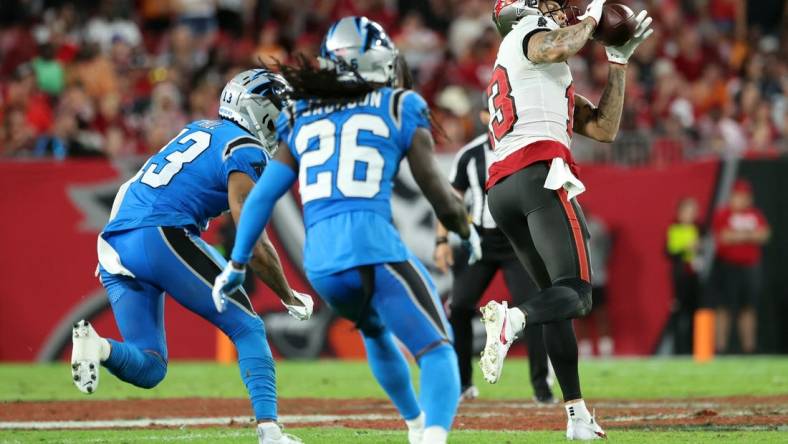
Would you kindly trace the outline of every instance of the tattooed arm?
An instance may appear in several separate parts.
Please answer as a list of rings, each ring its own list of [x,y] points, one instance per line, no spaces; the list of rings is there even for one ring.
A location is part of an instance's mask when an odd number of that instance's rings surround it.
[[[535,63],[556,63],[563,62],[581,50],[591,36],[596,26],[594,19],[589,17],[574,25],[550,31],[539,32],[530,36],[526,36],[526,40],[523,42],[525,46],[525,54],[528,59]]]
[[[249,264],[254,273],[284,302],[291,305],[300,305],[292,295],[292,291],[285,277],[280,260],[276,251],[264,231],[254,247],[254,252]],[[236,224],[240,219],[241,210],[246,199],[254,186],[252,179],[246,174],[239,172],[234,172],[229,175],[228,186],[228,201],[232,216]]]
[[[609,67],[608,81],[597,108],[586,97],[575,95],[574,123],[573,128],[575,132],[601,142],[611,143],[617,135],[622,114],[625,88],[626,65],[611,63]]]

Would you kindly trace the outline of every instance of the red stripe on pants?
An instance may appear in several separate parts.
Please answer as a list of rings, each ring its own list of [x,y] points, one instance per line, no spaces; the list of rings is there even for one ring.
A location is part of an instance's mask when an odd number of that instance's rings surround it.
[[[590,272],[588,264],[588,255],[579,220],[572,204],[567,198],[567,192],[563,187],[557,190],[559,199],[566,213],[572,232],[579,262],[580,278],[585,281],[590,283]]]

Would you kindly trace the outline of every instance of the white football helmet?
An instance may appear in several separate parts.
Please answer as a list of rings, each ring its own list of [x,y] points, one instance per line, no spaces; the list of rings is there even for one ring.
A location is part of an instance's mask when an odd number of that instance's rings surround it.
[[[332,67],[338,72],[340,81],[358,81],[357,75],[368,82],[392,85],[396,78],[396,62],[398,51],[392,41],[387,35],[381,25],[365,17],[352,16],[343,18],[331,25],[322,43],[320,56],[322,65]]]
[[[219,116],[224,119],[232,121],[243,128],[261,141],[268,152],[273,155],[278,145],[275,125],[280,112],[287,102],[287,93],[291,90],[290,86],[282,76],[265,69],[257,68],[242,72],[234,77],[225,87],[221,93],[220,100]]]

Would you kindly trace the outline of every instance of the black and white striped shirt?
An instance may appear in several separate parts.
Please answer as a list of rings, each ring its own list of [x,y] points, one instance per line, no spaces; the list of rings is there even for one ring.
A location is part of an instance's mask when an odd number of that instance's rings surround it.
[[[470,212],[474,225],[486,229],[498,228],[490,213],[484,188],[487,177],[487,171],[494,157],[489,141],[488,136],[484,134],[474,139],[461,149],[455,157],[449,177],[450,182],[455,189],[465,194],[466,200],[470,206]]]
[[[489,209],[487,196],[484,189],[490,164],[496,160],[487,134],[483,134],[474,139],[461,149],[455,157],[449,176],[450,183],[455,189],[464,194],[473,223],[477,227],[482,241],[483,257],[488,258],[501,258],[513,256],[513,250],[504,234],[498,229]]]

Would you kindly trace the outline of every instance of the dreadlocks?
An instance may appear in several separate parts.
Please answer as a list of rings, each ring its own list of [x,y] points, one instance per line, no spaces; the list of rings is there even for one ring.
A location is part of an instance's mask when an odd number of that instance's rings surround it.
[[[317,66],[302,54],[298,54],[294,65],[278,64],[279,70],[291,86],[293,90],[289,95],[292,100],[309,100],[313,106],[339,105],[358,101],[371,92],[379,87],[366,81],[352,67],[344,66],[351,72],[355,73],[356,81],[340,81],[336,72],[332,67],[325,68]],[[345,63],[340,59],[339,63]]]

